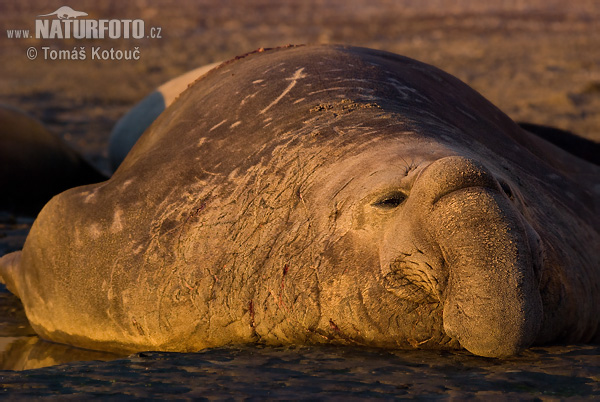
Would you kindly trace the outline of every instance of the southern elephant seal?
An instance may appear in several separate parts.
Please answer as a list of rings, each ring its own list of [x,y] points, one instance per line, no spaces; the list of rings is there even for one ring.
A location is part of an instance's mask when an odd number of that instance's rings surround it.
[[[15,108],[0,104],[0,210],[35,216],[48,201],[53,196],[67,189],[77,186],[106,180],[106,177],[97,171],[59,138],[48,131],[38,120]]]
[[[66,191],[49,202],[35,221],[23,250],[0,259],[6,285],[21,298],[32,327],[45,339],[91,349],[190,351],[231,343],[334,343],[396,348],[465,348],[479,356],[510,356],[535,343],[599,341],[600,288],[597,192],[600,169],[526,132],[463,82],[431,66],[387,52],[351,47],[324,45],[286,48],[253,53],[212,70],[182,94],[143,135],[109,181]]]
[[[187,72],[163,84],[144,98],[120,119],[112,130],[109,140],[109,159],[111,167],[113,171],[117,169],[124,159],[135,143],[143,133],[152,123],[177,97],[182,92],[192,83],[212,69],[221,63],[212,63]]]

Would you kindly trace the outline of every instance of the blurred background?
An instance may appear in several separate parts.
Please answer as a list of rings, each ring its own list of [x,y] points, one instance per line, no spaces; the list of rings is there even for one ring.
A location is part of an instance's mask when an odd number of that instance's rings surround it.
[[[108,136],[115,122],[131,107],[160,84],[187,71],[205,64],[225,60],[261,47],[308,43],[340,43],[381,49],[402,54],[434,65],[453,74],[476,89],[514,119],[555,126],[600,142],[600,3],[595,0],[514,0],[496,1],[458,0],[307,0],[272,1],[213,0],[183,1],[162,0],[108,1],[84,0],[68,4],[63,1],[1,0],[0,5],[0,58],[0,102],[17,106],[37,117],[53,132],[63,138],[100,168],[106,170],[106,152]],[[144,19],[147,33],[150,27],[160,27],[162,38],[83,40],[67,39],[63,40],[7,39],[6,29],[34,29],[36,15],[52,13],[64,4],[87,13],[90,19]],[[27,59],[26,52],[30,46],[69,50],[86,46],[88,60],[45,60],[41,55],[34,61]],[[89,60],[92,46],[128,50],[139,47],[141,59],[131,61]]]

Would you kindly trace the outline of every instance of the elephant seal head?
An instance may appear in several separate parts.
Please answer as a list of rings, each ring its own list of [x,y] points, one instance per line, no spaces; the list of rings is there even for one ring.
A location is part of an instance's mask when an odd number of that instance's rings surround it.
[[[368,317],[385,319],[378,326],[386,329],[386,321],[393,320],[403,331],[397,338],[422,347],[441,344],[449,346],[459,344],[475,354],[496,357],[513,355],[532,344],[542,327],[543,309],[539,286],[542,267],[542,246],[538,235],[515,205],[516,193],[504,180],[499,179],[477,160],[444,150],[432,143],[423,142],[418,149],[404,144],[375,146],[371,150],[337,164],[318,198],[325,199],[326,193],[335,194],[337,225],[346,231],[333,246],[332,254],[346,256],[346,264],[337,260],[331,265],[344,266],[348,271],[351,263],[358,266],[354,287],[366,286],[359,291]],[[343,284],[337,296],[344,295],[351,286]],[[342,301],[333,296],[331,306],[343,306]],[[350,312],[340,311],[340,316]]]
[[[464,348],[483,356],[509,356],[534,343],[598,340],[600,311],[597,196],[589,190],[597,186],[600,170],[523,131],[503,113],[459,80],[433,67],[386,52],[342,46],[307,46],[252,53],[214,68],[181,95],[141,137],[110,180],[103,183],[69,190],[48,203],[34,224],[17,266],[14,257],[2,274],[21,297],[33,328],[44,338],[89,348],[106,349],[190,351],[229,343],[258,342],[269,344],[320,343],[354,344],[394,348]]]

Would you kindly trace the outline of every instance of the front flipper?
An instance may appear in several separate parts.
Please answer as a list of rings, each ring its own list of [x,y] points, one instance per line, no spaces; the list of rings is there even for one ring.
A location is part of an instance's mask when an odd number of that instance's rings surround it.
[[[16,296],[20,298],[20,274],[19,276],[20,271],[21,251],[16,251],[0,257],[0,282],[6,285],[7,289]]]

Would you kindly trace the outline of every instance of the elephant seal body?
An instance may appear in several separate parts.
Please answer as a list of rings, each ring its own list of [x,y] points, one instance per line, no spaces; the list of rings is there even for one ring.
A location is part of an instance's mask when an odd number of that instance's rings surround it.
[[[600,144],[592,140],[580,137],[570,132],[553,127],[530,123],[520,122],[519,126],[525,130],[545,140],[578,157],[596,165],[600,165]]]
[[[57,137],[47,131],[39,121],[21,111],[9,106],[0,105],[0,210],[35,216],[49,200],[53,196],[67,189],[77,186],[106,180],[106,178],[92,167],[82,158]]]
[[[191,351],[231,343],[334,343],[396,348],[464,348],[483,356],[510,356],[534,343],[599,341],[600,287],[597,194],[599,169],[518,128],[508,117],[459,80],[431,66],[383,51],[337,46],[309,46],[258,52],[222,65],[201,78],[169,107],[140,139],[111,179],[103,183],[72,189],[54,198],[39,215],[21,253],[4,257],[2,276],[23,301],[31,325],[42,338],[92,349]]]
[[[111,133],[109,141],[109,157],[111,168],[115,171],[122,162],[135,143],[143,133],[154,121],[177,97],[182,92],[193,82],[221,63],[213,63],[195,69],[181,75],[163,84],[150,94],[143,99],[117,122]]]

